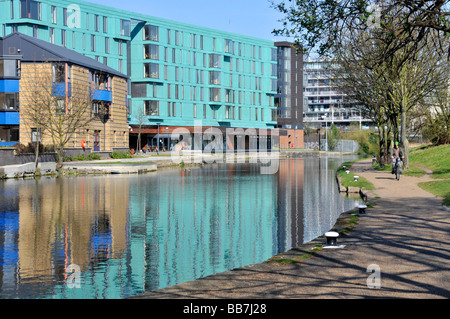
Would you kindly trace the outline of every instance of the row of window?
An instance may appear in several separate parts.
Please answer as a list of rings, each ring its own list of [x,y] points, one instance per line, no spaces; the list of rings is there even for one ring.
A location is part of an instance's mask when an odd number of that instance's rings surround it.
[[[233,72],[233,67],[236,72],[243,72],[245,68],[250,73],[256,74],[258,70],[261,75],[264,75],[264,62],[259,62],[228,57],[212,53],[211,54],[203,53],[203,54],[195,52],[180,50],[173,48],[171,50],[171,60],[169,57],[169,48],[164,47],[164,62],[169,62],[189,65],[194,66],[201,65],[205,68],[222,68],[222,61],[227,62],[229,66],[229,70]],[[154,44],[144,44],[143,49],[143,60],[159,60],[159,46]],[[271,69],[270,76],[277,76],[277,64],[271,63]],[[260,66],[259,71],[256,65]],[[183,60],[183,54],[185,57]],[[198,60],[202,59],[202,61]]]
[[[160,116],[159,101],[155,100],[144,100],[144,115],[153,116]],[[224,113],[225,119],[234,120],[242,120],[242,107],[238,106],[239,107],[228,105],[226,105],[224,109],[225,115]],[[264,121],[264,108],[256,108],[252,109],[249,109],[249,119],[252,119],[252,114],[254,114],[253,120],[259,121]],[[167,102],[167,115],[170,117],[177,117],[177,102]],[[199,114],[199,104],[193,104],[193,117],[197,118]],[[211,108],[212,114],[212,119],[217,119],[218,111],[216,108]],[[203,118],[206,119],[207,117],[207,104],[202,104],[203,112]],[[276,121],[277,114],[276,110],[271,110],[271,121]],[[179,116],[182,117],[182,106],[180,102],[179,112]],[[237,110],[237,117],[236,114],[236,108]]]
[[[224,39],[224,53],[241,56],[246,56],[246,44],[238,42],[238,43],[230,39]],[[148,41],[159,42],[159,27],[152,25],[145,25],[143,28],[143,40]],[[190,39],[189,48],[196,49],[204,50],[204,36],[190,33]],[[262,59],[262,46],[250,45],[250,56],[254,59]],[[174,44],[177,46],[184,46],[184,32],[176,30],[174,32]],[[168,45],[172,44],[172,30],[167,28],[167,43]],[[271,61],[277,61],[277,52],[276,48],[272,48],[271,55]],[[212,40],[212,51],[218,51],[217,43],[217,39],[213,37]]]
[[[197,101],[205,101],[205,92],[204,87],[200,87],[187,85],[171,84],[167,84],[167,98],[171,99]],[[240,90],[237,91],[232,89],[224,89],[224,98],[223,102],[228,103],[237,103],[243,105],[247,104],[252,105],[256,105],[263,106],[263,96],[261,92],[247,92]],[[147,92],[147,83],[131,83],[131,96],[134,98],[149,97],[158,98],[158,85],[153,85],[153,89]],[[209,90],[209,102],[222,102],[222,88],[211,87]],[[268,106],[274,106],[274,95],[268,95]]]

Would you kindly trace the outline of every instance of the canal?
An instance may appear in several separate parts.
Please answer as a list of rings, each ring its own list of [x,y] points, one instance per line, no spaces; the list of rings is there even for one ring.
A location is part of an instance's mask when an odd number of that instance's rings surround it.
[[[312,240],[330,229],[342,212],[354,208],[360,200],[356,198],[347,198],[339,194],[334,172],[342,162],[352,158],[339,156],[321,158],[315,157],[280,159],[277,174],[261,174],[258,165],[245,163],[213,164],[183,169],[174,169],[139,175],[81,176],[19,180],[7,180],[0,182],[0,298],[80,298],[84,299],[105,298],[125,298],[150,290],[162,288],[239,267],[264,261],[275,255]]]

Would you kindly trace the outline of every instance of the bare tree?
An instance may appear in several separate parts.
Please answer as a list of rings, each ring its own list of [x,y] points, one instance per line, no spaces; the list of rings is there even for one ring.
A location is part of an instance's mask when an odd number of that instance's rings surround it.
[[[367,113],[374,121],[378,127],[380,140],[380,159],[387,157],[390,140],[390,134],[386,134],[385,128],[392,132],[392,138],[401,142],[405,150],[405,167],[408,167],[408,145],[406,133],[406,118],[411,109],[418,106],[423,100],[442,88],[442,83],[447,83],[448,73],[442,72],[442,65],[446,65],[441,55],[436,51],[435,42],[430,41],[412,56],[408,48],[397,50],[391,59],[381,63],[373,63],[380,51],[385,50],[386,43],[382,37],[375,37],[371,34],[364,32],[355,32],[347,37],[337,55],[336,61],[339,66],[338,72],[345,75],[337,78],[340,88],[365,107]],[[385,163],[380,161],[381,166]]]
[[[85,84],[69,86],[57,79],[64,79],[67,66],[58,68],[54,64],[48,63],[36,64],[35,62],[34,66],[25,77],[27,81],[24,93],[25,98],[22,103],[21,114],[29,126],[33,126],[38,128],[38,133],[42,139],[49,138],[57,154],[57,167],[61,169],[64,155],[64,148],[69,141],[74,135],[77,130],[87,128],[89,123],[94,119],[91,115],[92,97],[89,86]]]

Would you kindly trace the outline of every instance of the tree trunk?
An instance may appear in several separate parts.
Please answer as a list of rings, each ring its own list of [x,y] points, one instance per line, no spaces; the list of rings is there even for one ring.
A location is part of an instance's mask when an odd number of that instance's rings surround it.
[[[401,143],[402,145],[404,158],[403,163],[404,169],[408,169],[409,160],[408,162],[409,155],[409,151],[408,142],[406,136],[406,112],[405,108],[402,108],[401,115]]]

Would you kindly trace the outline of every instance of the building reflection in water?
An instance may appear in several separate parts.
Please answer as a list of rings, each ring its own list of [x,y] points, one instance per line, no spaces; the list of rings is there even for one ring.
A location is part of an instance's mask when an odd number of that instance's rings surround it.
[[[9,180],[0,184],[4,197],[0,199],[0,298],[123,298],[151,289],[156,289],[265,260],[322,234],[324,229],[333,224],[338,215],[328,216],[329,210],[317,205],[318,201],[328,201],[330,207],[340,213],[343,199],[333,200],[335,183],[329,173],[316,173],[317,166],[329,164],[317,159],[292,159],[280,161],[279,171],[273,175],[262,175],[258,166],[247,164],[214,164],[198,168],[170,170],[142,175],[70,177],[66,178],[44,178],[40,180]],[[80,266],[80,288],[69,288],[67,284],[71,263]]]

